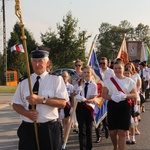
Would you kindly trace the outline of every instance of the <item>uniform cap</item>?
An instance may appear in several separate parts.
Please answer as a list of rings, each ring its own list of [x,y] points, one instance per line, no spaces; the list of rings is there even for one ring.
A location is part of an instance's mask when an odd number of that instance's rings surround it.
[[[44,50],[39,50],[38,46],[35,50],[31,51],[31,58],[36,58],[34,59],[38,58],[36,59],[41,58],[49,57],[49,52]]]
[[[139,65],[145,66],[147,65],[143,62],[142,61]]]

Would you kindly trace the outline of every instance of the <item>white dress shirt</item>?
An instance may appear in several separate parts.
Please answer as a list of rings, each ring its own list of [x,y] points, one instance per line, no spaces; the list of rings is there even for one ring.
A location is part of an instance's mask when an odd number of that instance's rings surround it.
[[[66,87],[64,82],[61,76],[50,75],[48,72],[44,72],[41,76],[40,74],[39,85],[39,90],[38,95],[42,96],[46,98],[55,98],[53,97],[59,98],[66,99],[64,100],[69,101],[69,99]],[[26,100],[26,97],[30,95],[28,81],[28,79],[24,79],[23,81],[19,82],[19,84],[14,95],[13,100],[12,98],[13,103],[22,105],[27,111],[29,105],[28,100]],[[36,110],[39,112],[37,122],[41,122],[40,123],[49,121],[58,118],[58,108],[49,106],[44,104],[37,104],[36,106]],[[32,75],[31,73],[31,77],[32,87],[36,81],[36,78],[37,76],[34,72]],[[26,117],[22,115],[20,115],[21,119],[27,122],[33,122],[33,121]]]

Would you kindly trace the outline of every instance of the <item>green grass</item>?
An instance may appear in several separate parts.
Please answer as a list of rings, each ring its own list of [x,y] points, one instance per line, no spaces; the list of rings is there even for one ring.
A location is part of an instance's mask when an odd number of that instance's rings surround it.
[[[0,86],[0,93],[14,93],[17,87],[18,86]]]

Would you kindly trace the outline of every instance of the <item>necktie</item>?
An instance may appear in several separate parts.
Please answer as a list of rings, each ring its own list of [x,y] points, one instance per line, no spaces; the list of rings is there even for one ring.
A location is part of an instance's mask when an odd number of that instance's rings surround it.
[[[36,79],[37,79],[33,87],[33,93],[37,95],[38,95],[39,86],[39,82],[40,76],[37,76]],[[29,105],[29,109],[32,109],[32,107],[33,106]],[[36,105],[34,106],[35,108],[36,110]]]
[[[88,85],[89,83],[85,83],[84,94],[85,99],[87,95]]]
[[[141,76],[139,77],[143,78],[143,70],[141,70]]]

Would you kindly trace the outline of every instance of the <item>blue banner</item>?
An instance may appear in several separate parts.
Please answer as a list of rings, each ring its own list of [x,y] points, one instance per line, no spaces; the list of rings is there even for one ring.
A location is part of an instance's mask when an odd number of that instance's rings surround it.
[[[97,105],[95,105],[95,111],[94,109],[95,118],[95,123],[97,128],[99,124],[106,116],[107,114],[107,102],[109,101],[102,99],[101,94],[102,93],[98,93],[100,94],[97,99],[100,99],[101,102],[103,102],[100,106],[100,107]],[[96,75],[99,79],[99,81],[102,81],[102,76],[101,76],[99,63],[98,63],[96,54],[94,50],[93,49],[89,63],[89,66],[93,66],[92,67]],[[99,88],[98,91],[102,91],[102,86],[100,90]],[[98,84],[101,82],[96,83]]]

